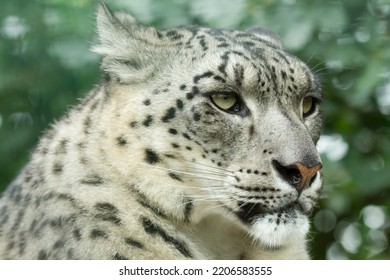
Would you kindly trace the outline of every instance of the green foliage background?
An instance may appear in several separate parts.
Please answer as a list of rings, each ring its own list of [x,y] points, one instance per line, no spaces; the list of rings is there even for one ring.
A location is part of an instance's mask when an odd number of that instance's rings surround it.
[[[311,236],[312,257],[316,259],[390,259],[390,45],[390,0],[341,0],[337,1],[317,0],[199,0],[195,1],[175,0],[160,1],[156,0],[106,0],[112,8],[129,11],[142,23],[163,28],[191,24],[244,29],[256,25],[270,28],[279,34],[287,49],[306,61],[321,78],[326,94],[324,109],[326,120],[324,135],[319,146],[324,162],[325,191],[319,209],[313,216],[313,232]],[[97,2],[90,0],[2,0],[0,12],[0,191],[4,189],[24,164],[42,132],[57,118],[99,81],[99,58],[88,50],[96,40],[94,19]]]

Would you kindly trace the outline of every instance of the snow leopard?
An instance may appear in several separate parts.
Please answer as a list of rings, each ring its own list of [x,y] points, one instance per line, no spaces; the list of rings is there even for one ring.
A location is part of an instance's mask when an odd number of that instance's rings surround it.
[[[163,29],[142,25],[127,13],[113,11],[104,4],[100,4],[97,14],[98,41],[91,49],[101,57],[101,82],[43,134],[29,161],[3,193],[0,202],[0,259],[95,259],[118,260],[171,259],[310,259],[309,244],[310,217],[318,202],[323,184],[322,163],[316,147],[322,128],[321,104],[323,97],[320,81],[306,63],[284,50],[281,40],[271,31],[258,27],[243,31],[232,29],[185,26]]]

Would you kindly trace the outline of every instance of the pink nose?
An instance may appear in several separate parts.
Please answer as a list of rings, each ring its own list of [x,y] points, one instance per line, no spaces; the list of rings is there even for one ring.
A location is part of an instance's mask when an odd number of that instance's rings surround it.
[[[318,171],[322,169],[322,165],[320,162],[310,167],[309,167],[304,164],[299,162],[285,166],[282,165],[274,159],[273,163],[274,167],[282,178],[291,185],[294,186],[300,193],[304,189],[310,186]]]

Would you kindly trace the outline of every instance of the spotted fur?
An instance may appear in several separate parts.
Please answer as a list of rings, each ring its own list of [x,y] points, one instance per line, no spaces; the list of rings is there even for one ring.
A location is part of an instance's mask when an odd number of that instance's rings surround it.
[[[102,56],[102,82],[75,107],[43,135],[30,161],[4,193],[0,201],[0,257],[4,259],[307,259],[306,238],[309,228],[308,216],[315,205],[322,187],[321,162],[315,146],[320,134],[322,120],[319,105],[322,95],[318,81],[304,63],[284,51],[278,38],[272,33],[259,28],[243,31],[196,27],[180,27],[162,31],[142,26],[127,14],[111,12],[106,6],[100,5],[97,22],[100,44],[92,49]],[[231,94],[236,100],[234,109],[222,109],[213,99],[216,94]],[[302,114],[302,101],[309,97],[313,102],[310,113]]]

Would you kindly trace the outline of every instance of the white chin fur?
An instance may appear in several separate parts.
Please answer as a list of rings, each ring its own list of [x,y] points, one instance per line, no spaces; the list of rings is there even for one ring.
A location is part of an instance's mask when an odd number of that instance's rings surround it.
[[[259,242],[265,246],[270,248],[281,247],[298,242],[302,242],[305,238],[309,230],[309,222],[307,217],[301,214],[298,214],[298,217],[286,224],[280,223],[278,226],[275,222],[269,223],[268,215],[263,218],[258,220],[251,226],[250,233],[255,240]],[[271,214],[269,218],[273,218]]]

